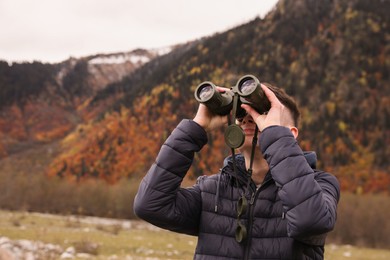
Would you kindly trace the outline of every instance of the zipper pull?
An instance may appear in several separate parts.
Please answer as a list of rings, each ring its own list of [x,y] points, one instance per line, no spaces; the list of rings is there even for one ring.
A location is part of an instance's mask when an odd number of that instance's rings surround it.
[[[256,192],[253,192],[250,200],[250,204],[253,205],[254,203]]]

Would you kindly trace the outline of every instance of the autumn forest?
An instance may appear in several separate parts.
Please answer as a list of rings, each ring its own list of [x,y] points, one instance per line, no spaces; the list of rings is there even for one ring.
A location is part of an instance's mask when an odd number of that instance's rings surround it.
[[[30,155],[24,151],[50,145],[50,152],[38,170],[28,164],[24,168],[34,174],[41,174],[73,182],[82,182],[89,179],[102,179],[111,184],[126,178],[141,178],[152,163],[161,145],[181,119],[194,117],[198,105],[193,95],[194,90],[201,81],[212,81],[221,86],[232,86],[243,74],[257,75],[261,82],[268,82],[284,88],[300,105],[302,113],[299,142],[303,149],[317,151],[319,168],[332,172],[339,178],[343,190],[361,193],[390,193],[390,66],[389,1],[367,0],[340,1],[282,0],[264,19],[255,18],[250,22],[227,31],[176,46],[166,55],[153,55],[146,50],[135,50],[138,55],[148,55],[150,61],[143,64],[96,64],[91,62],[94,56],[68,60],[58,64],[0,62],[0,160]],[[199,175],[216,173],[229,152],[224,142],[222,130],[209,136],[209,143],[197,156],[187,178],[193,180]]]

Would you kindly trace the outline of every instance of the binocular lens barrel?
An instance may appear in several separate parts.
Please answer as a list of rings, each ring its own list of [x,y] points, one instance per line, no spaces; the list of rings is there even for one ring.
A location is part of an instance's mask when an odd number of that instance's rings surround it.
[[[213,94],[213,90],[211,86],[207,86],[203,87],[200,91],[199,95],[200,99],[204,100],[208,100]]]
[[[196,98],[201,102],[206,102],[210,99],[211,99],[214,94],[215,90],[215,89],[212,84],[204,83],[203,82],[198,88],[196,92]]]
[[[242,95],[245,96],[249,95],[256,89],[257,85],[254,79],[249,79],[244,81],[239,86],[239,90]]]
[[[210,109],[213,113],[221,115],[227,115],[232,108],[233,104],[233,94],[228,92],[220,92],[217,90],[215,85],[211,82],[206,81],[202,83],[196,88],[195,93],[195,97],[198,102],[203,103]]]
[[[244,75],[237,83],[237,91],[241,98],[242,103],[250,104],[258,113],[262,114],[270,109],[271,105],[269,101],[261,87],[260,81],[254,76],[250,75]]]
[[[239,79],[237,83],[237,87],[239,95],[243,97],[247,97],[257,92],[262,91],[261,86],[259,80],[255,77],[251,75],[246,75]]]
[[[229,114],[233,106],[233,99],[234,93],[238,94],[239,96],[236,118],[240,118],[245,116],[245,111],[240,106],[241,102],[250,105],[261,114],[269,110],[271,105],[261,87],[260,81],[254,75],[246,75],[238,80],[236,86],[232,87],[231,91],[220,92],[212,82],[206,81],[200,84],[195,91],[195,97],[198,102],[203,103],[215,114],[224,115]]]

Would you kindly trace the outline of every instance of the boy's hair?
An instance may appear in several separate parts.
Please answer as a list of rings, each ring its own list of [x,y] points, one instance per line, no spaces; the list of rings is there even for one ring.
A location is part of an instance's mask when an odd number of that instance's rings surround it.
[[[300,116],[300,112],[296,103],[294,99],[285,92],[284,90],[269,83],[261,83],[263,84],[269,88],[270,90],[274,92],[276,96],[284,106],[288,108],[291,114],[293,120],[294,126],[298,127]]]

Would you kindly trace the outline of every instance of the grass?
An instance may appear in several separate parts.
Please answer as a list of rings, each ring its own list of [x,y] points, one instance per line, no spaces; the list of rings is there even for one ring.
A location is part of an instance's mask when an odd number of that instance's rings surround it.
[[[141,221],[134,220],[132,221],[85,217],[63,216],[59,216],[46,214],[2,211],[0,211],[0,234],[14,240],[20,239],[37,240],[47,243],[60,245],[64,250],[69,247],[73,246],[77,252],[88,253],[93,256],[89,259],[126,259],[127,257],[131,259],[192,259],[194,250],[196,245],[196,238],[190,236],[178,234],[156,228]],[[359,260],[390,259],[390,250],[384,250],[361,248],[346,245],[342,246],[331,244],[326,246],[326,250],[325,259],[332,260],[353,259]]]
[[[339,260],[345,259],[362,260],[381,260],[381,259],[385,260],[390,259],[390,250],[372,249],[366,248],[354,247],[349,245],[337,246],[337,245],[327,245],[326,250],[325,259],[334,260],[332,259]]]
[[[168,259],[192,259],[193,254],[196,241],[195,237],[177,234],[159,229],[140,221],[123,221],[83,217],[71,217],[50,215],[46,214],[0,211],[0,234],[14,240],[20,239],[39,240],[46,243],[50,243],[59,245],[64,249],[73,246],[80,252],[93,254],[95,259],[106,259],[111,256],[115,256],[123,260],[127,256],[137,257],[140,259],[149,258]],[[95,249],[90,252],[91,247]]]

